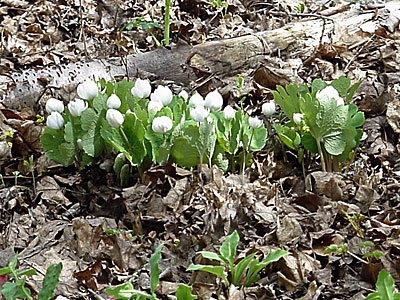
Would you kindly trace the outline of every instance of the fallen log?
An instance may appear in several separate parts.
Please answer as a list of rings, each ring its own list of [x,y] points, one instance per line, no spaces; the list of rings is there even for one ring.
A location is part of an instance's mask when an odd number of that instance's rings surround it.
[[[299,58],[305,63],[312,62],[316,47],[325,43],[347,52],[350,45],[363,45],[374,35],[384,35],[396,40],[399,36],[400,2],[394,1],[386,4],[385,8],[372,11],[363,11],[352,9],[329,17],[310,15],[307,19],[291,23],[279,29],[224,40],[208,42],[193,47],[180,43],[170,49],[160,48],[150,52],[118,58],[95,59],[87,62],[78,62],[35,70],[31,69],[5,76],[0,76],[0,103],[7,108],[20,109],[27,106],[37,108],[43,95],[47,92],[54,96],[58,96],[67,100],[74,98],[74,90],[77,84],[89,78],[104,78],[108,80],[126,77],[131,79],[137,77],[147,77],[153,80],[168,80],[187,87],[198,79],[213,75],[221,79],[233,76],[261,64],[266,71],[265,76],[274,76],[282,81],[273,83],[285,84],[292,81],[301,81],[294,70],[289,67],[285,60]]]

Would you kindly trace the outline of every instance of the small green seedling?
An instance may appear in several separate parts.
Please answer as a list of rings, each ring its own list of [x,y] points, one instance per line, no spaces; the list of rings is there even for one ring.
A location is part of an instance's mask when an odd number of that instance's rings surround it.
[[[233,88],[235,89],[237,93],[237,97],[239,98],[239,102],[238,102],[242,110],[243,108],[243,104],[246,98],[246,96],[242,95],[243,79],[243,77],[242,76],[238,76],[236,82],[236,86]]]
[[[28,160],[24,160],[24,166],[26,166],[29,170],[29,172],[31,172],[33,184],[33,189],[35,196],[36,194],[36,183],[34,169],[34,160],[33,155],[31,155]]]
[[[395,282],[393,278],[390,273],[383,269],[379,273],[378,278],[376,284],[376,291],[368,295],[365,299],[366,300],[393,300],[400,299],[400,293],[395,293]]]
[[[124,31],[125,30],[129,31],[135,28],[140,28],[150,34],[157,46],[157,47],[161,47],[162,43],[157,39],[153,32],[153,29],[158,28],[160,28],[160,26],[157,22],[151,21],[145,21],[143,17],[138,17],[133,20],[133,22],[128,23],[123,26],[120,30],[120,32]]]
[[[361,258],[348,250],[348,246],[345,244],[340,245],[332,244],[326,248],[324,252],[325,254],[329,254],[333,252],[337,255],[345,254],[346,253],[363,263],[365,264],[369,264],[373,263],[381,258],[384,254],[384,253],[378,250],[376,250],[365,252]],[[356,245],[360,248],[370,247],[375,246],[373,242],[368,241]]]
[[[14,183],[16,187],[18,184],[18,177],[19,177],[21,176],[19,171],[15,170],[17,171],[13,171],[12,173],[14,176]]]
[[[349,222],[359,237],[363,238],[364,236],[364,235],[361,228],[361,223],[365,218],[365,216],[361,214],[357,213],[350,215],[345,211],[343,210],[342,209],[342,213],[347,221]]]
[[[379,260],[385,254],[381,251],[377,250],[373,250],[371,251],[364,251],[363,258],[370,264],[375,262]],[[375,245],[374,243],[370,241],[368,241],[361,243],[357,244],[358,247],[362,249],[364,249],[367,247],[374,247]]]
[[[269,264],[277,261],[282,257],[288,254],[288,252],[284,250],[277,250],[270,252],[266,259],[260,261],[254,256],[258,253],[253,253],[245,257],[239,262],[237,262],[236,255],[236,251],[239,241],[239,236],[236,230],[224,240],[226,241],[221,246],[218,254],[213,252],[203,251],[198,252],[205,258],[218,261],[224,266],[204,265],[191,264],[187,269],[195,271],[198,270],[207,272],[215,275],[222,279],[227,287],[231,284],[239,287],[244,286],[249,287],[260,279],[259,272]]]
[[[28,276],[38,275],[37,274],[36,270],[32,269],[24,270],[17,270],[16,268],[18,261],[18,254],[11,259],[8,267],[0,269],[0,275],[10,275],[13,279],[13,281],[8,281],[3,284],[1,290],[2,295],[8,300],[20,299],[24,299],[33,300],[30,290],[25,285],[26,280]],[[37,296],[37,300],[49,300],[54,295],[54,290],[58,283],[62,268],[62,263],[51,265],[47,270],[43,282],[42,288]]]
[[[44,124],[45,120],[44,116],[42,116],[38,114],[37,113],[35,123],[38,125]]]
[[[164,244],[160,244],[155,250],[154,254],[150,257],[150,294],[146,292],[135,290],[131,282],[127,282],[123,284],[110,288],[106,289],[107,294],[115,299],[119,299],[128,300],[132,299],[143,300],[147,299],[154,300],[158,299],[155,293],[155,291],[159,283],[159,277],[160,273],[159,266],[159,262],[161,259],[161,250]],[[197,296],[191,294],[192,287],[180,283],[175,295],[178,300],[192,300],[197,299]]]
[[[209,6],[213,7],[217,7],[221,9],[221,11],[220,11],[223,18],[227,15],[227,13],[229,5],[228,1],[214,0],[210,2],[209,1]]]

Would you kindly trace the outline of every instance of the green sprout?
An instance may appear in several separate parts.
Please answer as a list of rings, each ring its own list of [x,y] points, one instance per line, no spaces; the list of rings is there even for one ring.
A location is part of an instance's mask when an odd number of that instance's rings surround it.
[[[288,252],[284,250],[279,250],[271,251],[264,260],[260,261],[255,257],[257,253],[255,252],[248,255],[237,263],[236,251],[239,241],[239,236],[236,230],[231,235],[229,235],[221,246],[218,254],[213,252],[203,251],[198,252],[205,258],[220,262],[223,265],[203,265],[191,264],[187,269],[194,271],[198,270],[207,272],[215,275],[222,279],[226,286],[230,286],[232,284],[239,287],[244,286],[249,287],[260,279],[259,272],[271,263],[277,261],[288,254]]]
[[[214,0],[211,3],[210,1],[208,5],[212,7],[217,7],[221,9],[221,14],[224,19],[227,14],[227,13],[229,5],[228,1]]]
[[[33,187],[34,194],[36,195],[36,183],[34,169],[34,160],[33,155],[31,155],[28,160],[24,160],[24,166],[26,166],[28,168],[32,175]]]

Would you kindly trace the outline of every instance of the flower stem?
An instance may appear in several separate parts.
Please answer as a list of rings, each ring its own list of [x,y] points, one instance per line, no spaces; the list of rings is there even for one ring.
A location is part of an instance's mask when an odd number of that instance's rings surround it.
[[[131,152],[132,151],[133,153],[133,148],[126,135],[121,126],[119,128],[122,135],[128,145],[128,146]]]
[[[325,160],[323,152],[320,141],[317,138],[317,143],[318,151],[320,155],[322,171],[325,172],[326,172],[326,167]]]
[[[170,34],[170,0],[165,0],[165,9],[164,28],[164,44],[165,46],[169,46]]]

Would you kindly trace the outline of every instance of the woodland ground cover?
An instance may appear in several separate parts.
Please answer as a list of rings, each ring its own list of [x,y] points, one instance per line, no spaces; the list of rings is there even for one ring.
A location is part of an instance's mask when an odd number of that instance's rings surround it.
[[[311,91],[299,107],[284,105],[285,94],[308,94],[300,83],[288,89],[286,77],[275,80],[283,87],[270,86],[258,67],[228,79],[206,78],[203,84],[182,87],[175,83],[150,80],[153,92],[159,86],[168,86],[175,96],[172,103],[185,108],[179,111],[166,100],[156,117],[171,117],[173,128],[163,123],[142,125],[154,147],[143,150],[143,156],[129,157],[129,147],[119,129],[119,116],[113,112],[112,121],[98,133],[118,149],[104,154],[93,144],[95,128],[90,123],[107,110],[119,109],[118,100],[107,101],[116,90],[125,114],[129,108],[139,115],[139,108],[125,103],[123,94],[143,98],[141,91],[131,91],[134,82],[119,80],[116,88],[103,80],[101,90],[108,87],[109,93],[90,108],[85,102],[53,103],[47,109],[46,100],[52,95],[44,95],[41,107],[18,111],[2,108],[2,139],[0,207],[0,267],[5,269],[0,275],[0,284],[13,280],[8,265],[19,251],[19,269],[35,269],[38,274],[26,279],[26,285],[36,299],[48,266],[62,262],[63,266],[56,291],[56,299],[107,299],[106,289],[130,281],[133,288],[163,299],[169,299],[182,284],[193,287],[192,292],[202,299],[363,299],[374,290],[379,270],[384,268],[399,282],[398,206],[399,194],[398,133],[398,82],[389,80],[397,73],[395,55],[398,46],[389,33],[384,35],[376,31],[366,44],[348,43],[345,52],[340,45],[321,43],[306,60],[297,61],[297,73]],[[1,54],[0,67],[3,73],[103,56],[117,56],[154,50],[163,38],[164,1],[115,2],[82,0],[53,2],[1,1]],[[309,3],[240,1],[182,1],[174,1],[171,7],[171,43],[181,39],[192,45],[272,29],[316,15],[330,9],[359,9],[364,12],[383,8],[381,3],[343,3],[334,1]],[[192,157],[179,155],[179,150],[189,146],[183,138],[178,139],[173,164],[166,164],[158,150],[168,132],[177,126],[176,115],[195,107],[186,107],[180,90],[186,90],[191,97],[197,89],[205,96],[217,88],[223,98],[222,109],[228,105],[248,118],[265,114],[261,136],[269,134],[265,144],[254,148],[250,155],[229,152],[242,151],[230,145],[223,137],[230,127],[224,122],[214,136],[225,159],[225,169],[208,157],[206,148]],[[224,284],[239,279],[221,277],[222,281],[206,272],[187,271],[191,264],[207,270],[227,271],[254,258],[260,262],[279,249],[289,253],[259,272],[260,279],[250,286]],[[73,146],[58,153],[58,159],[65,167],[45,156],[40,140],[46,121],[53,110],[71,115],[61,120],[56,113],[50,119],[56,131],[65,125],[72,130],[62,138]],[[333,108],[332,115],[321,113],[317,118],[312,112],[325,85],[332,85],[340,92],[344,106],[333,93],[322,106]],[[236,256],[217,256],[222,246],[236,229],[240,237]],[[126,160],[116,167],[115,155],[121,151],[134,164],[142,163],[146,153],[152,153],[142,170],[126,166]],[[74,165],[74,159],[79,140],[87,156]],[[344,74],[353,84],[361,80],[356,93],[349,84],[337,81]],[[204,154],[200,171],[194,173],[187,168],[195,166]],[[221,263],[212,267],[199,251]],[[214,113],[216,120],[228,119],[222,110]],[[249,143],[256,128],[250,126],[245,139]],[[295,56],[284,51],[277,56],[293,60]],[[277,104],[275,114],[268,105],[274,98]],[[120,180],[127,168],[130,175],[128,182]],[[325,117],[337,123],[332,127],[324,121]],[[80,98],[91,98],[83,89]],[[74,123],[82,113],[84,121]],[[159,273],[155,272],[154,259],[159,267]],[[314,124],[317,129],[310,131],[309,124]],[[160,274],[156,285],[153,275]],[[393,36],[398,30],[398,24],[392,30]],[[345,159],[335,159],[345,153]],[[386,280],[388,287],[395,283]]]

